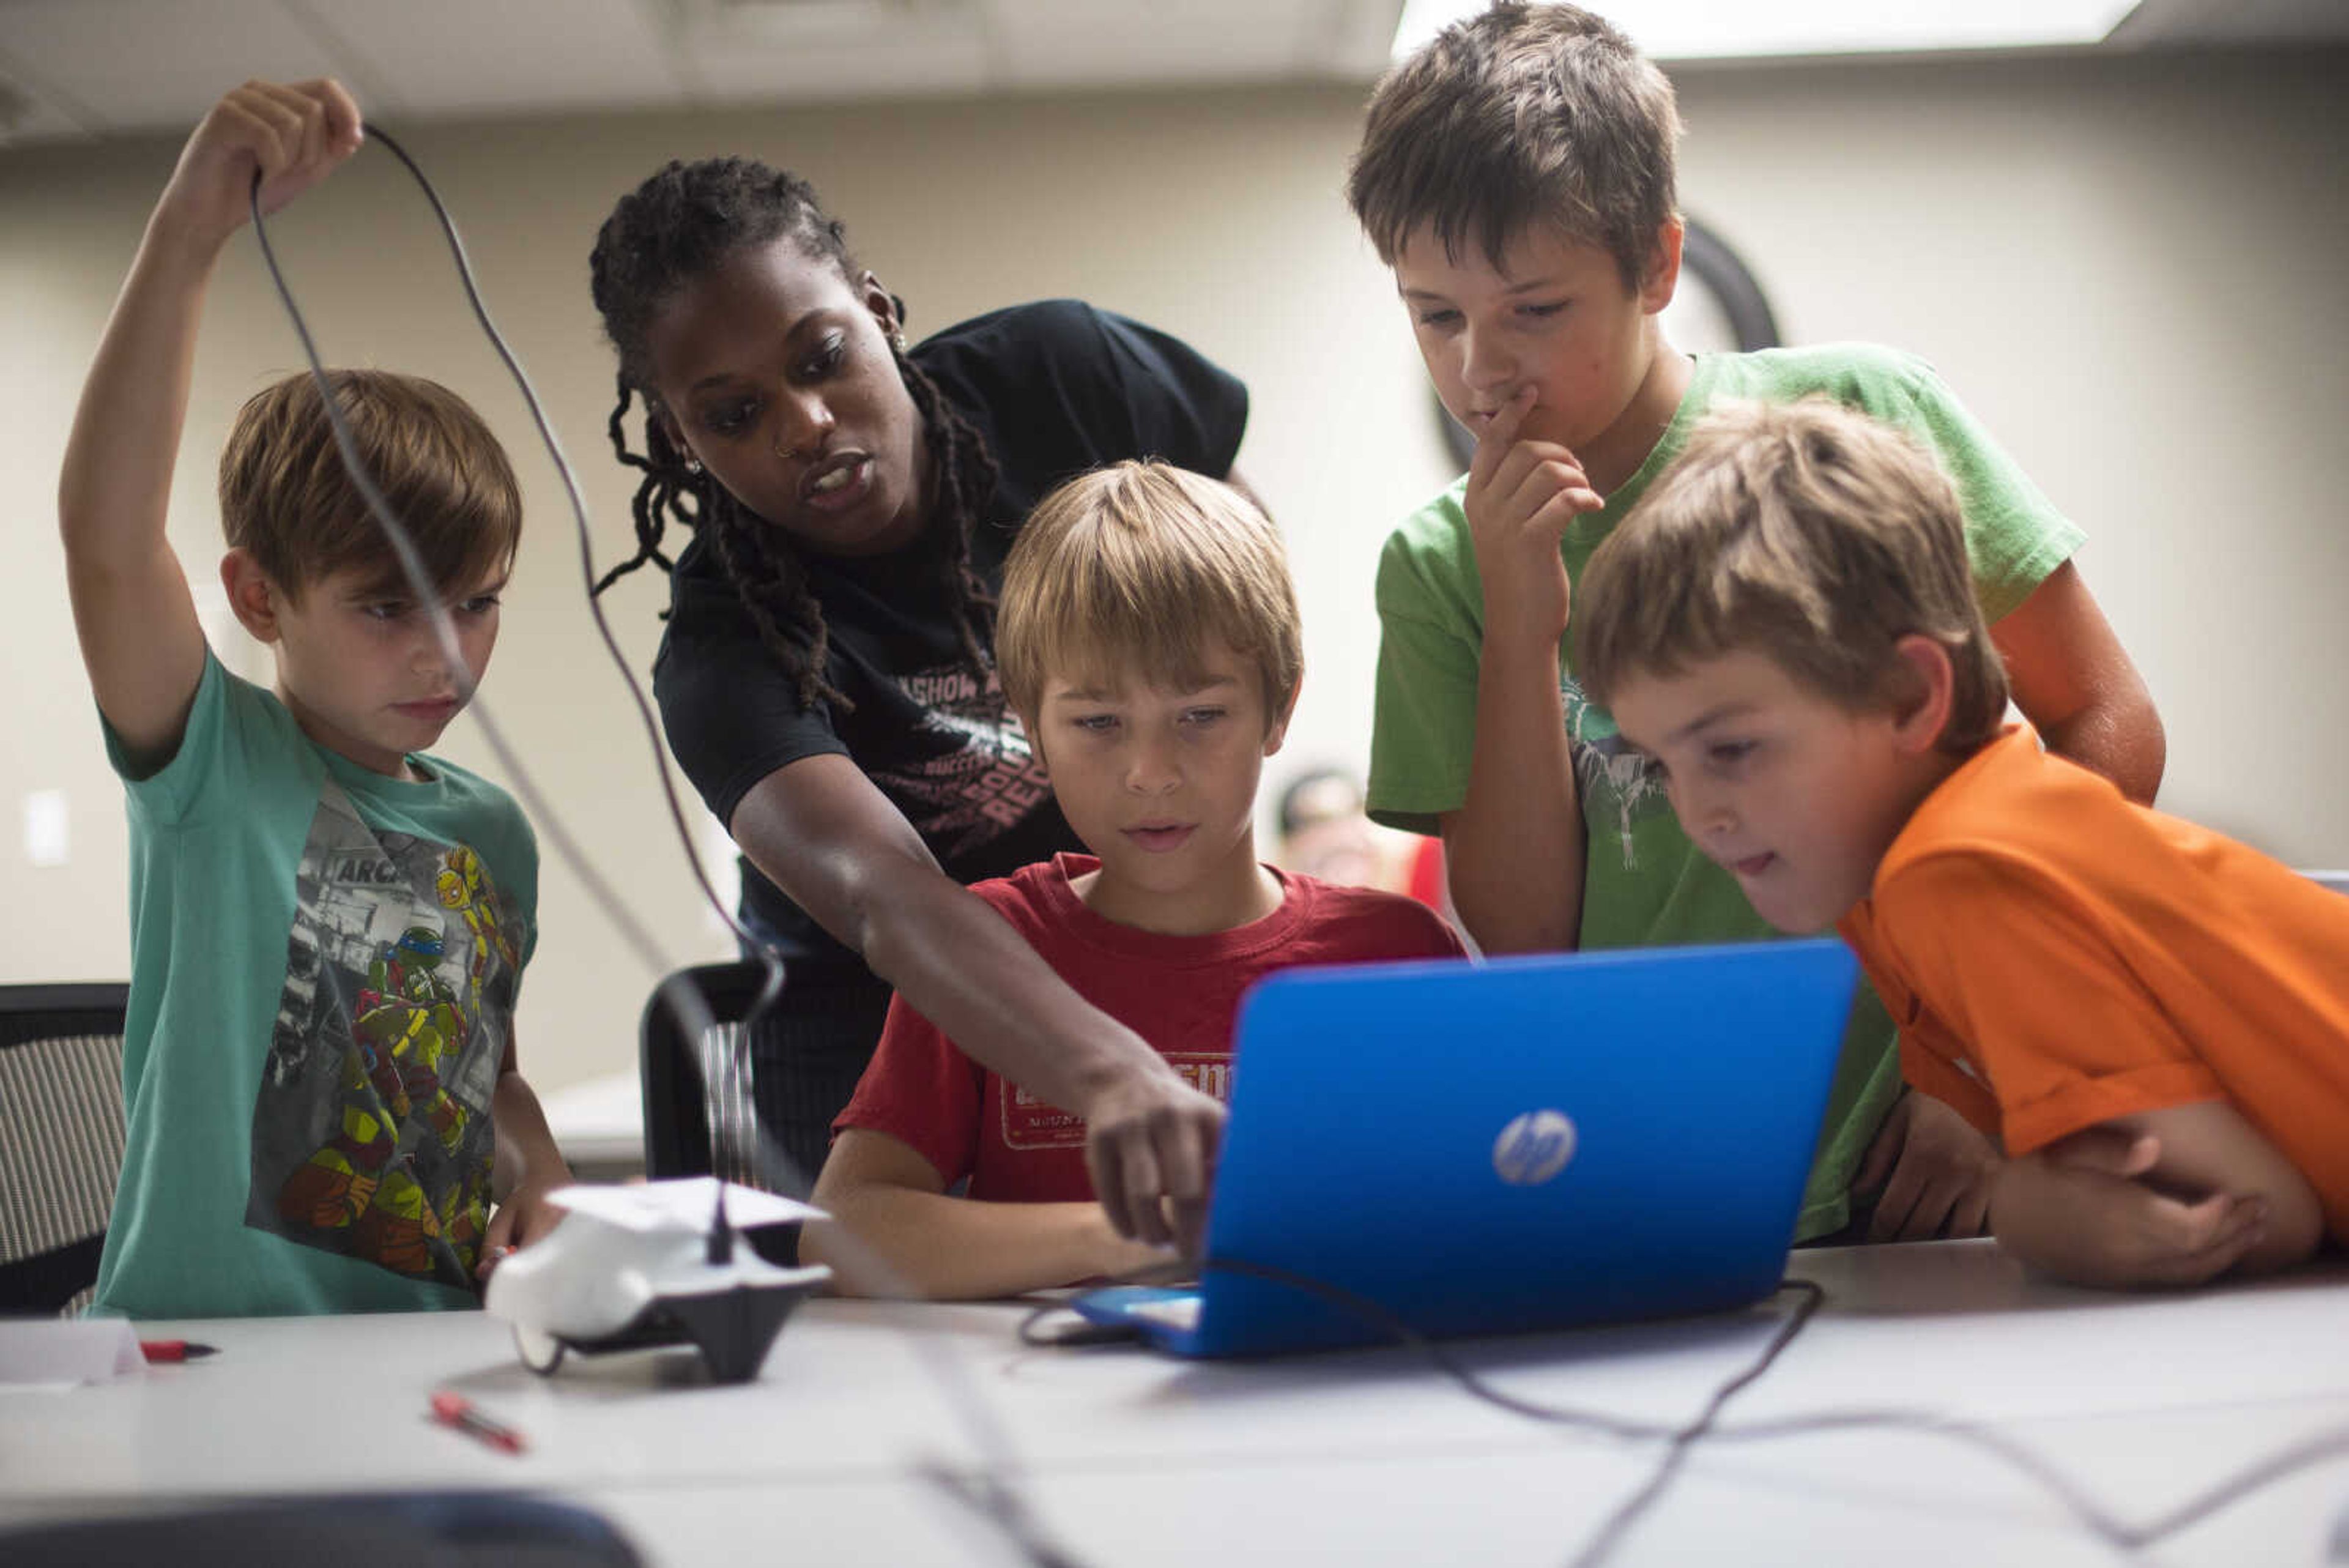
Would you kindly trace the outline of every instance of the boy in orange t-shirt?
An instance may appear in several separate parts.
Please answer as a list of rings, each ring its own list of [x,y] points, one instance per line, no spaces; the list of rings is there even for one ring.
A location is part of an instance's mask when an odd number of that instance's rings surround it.
[[[2004,1144],[1990,1218],[2001,1243],[2048,1273],[2099,1285],[2179,1284],[2287,1266],[2349,1236],[2349,901],[2225,836],[2127,801],[2108,781],[2043,752],[2028,727],[2003,723],[2007,682],[1972,596],[1957,500],[1932,461],[1899,433],[1834,404],[1725,409],[1693,435],[1683,455],[1591,560],[1572,615],[1584,684],[1657,768],[1688,836],[1734,876],[1759,914],[1787,932],[1837,929],[1855,949],[1900,1027],[1904,1075]]]

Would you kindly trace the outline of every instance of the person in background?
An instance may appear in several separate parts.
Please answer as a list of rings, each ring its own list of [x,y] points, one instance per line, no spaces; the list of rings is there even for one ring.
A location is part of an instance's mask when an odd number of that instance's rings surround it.
[[[1366,815],[1361,787],[1353,775],[1337,767],[1320,767],[1295,775],[1280,793],[1275,808],[1278,836],[1276,864],[1331,882],[1401,892],[1442,913],[1447,913],[1441,839],[1410,835],[1374,823]]]

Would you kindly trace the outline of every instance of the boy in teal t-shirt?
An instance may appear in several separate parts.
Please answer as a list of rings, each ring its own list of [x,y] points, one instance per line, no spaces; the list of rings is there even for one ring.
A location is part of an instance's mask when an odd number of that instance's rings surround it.
[[[1446,30],[1380,83],[1350,175],[1349,200],[1395,277],[1424,360],[1444,406],[1479,438],[1470,472],[1397,529],[1384,550],[1376,589],[1382,630],[1368,802],[1373,818],[1444,837],[1455,910],[1486,952],[1758,939],[1771,935],[1727,874],[1695,852],[1674,820],[1659,782],[1578,687],[1566,636],[1581,566],[1717,400],[1827,395],[1915,433],[1959,484],[1978,596],[2009,668],[2016,702],[2050,744],[2149,802],[2161,772],[2161,727],[2139,679],[2070,561],[2082,538],[1984,433],[1925,364],[1896,351],[1857,346],[1692,358],[1671,348],[1656,323],[1677,285],[1682,237],[1672,171],[1680,124],[1670,82],[1618,31],[1575,6],[1503,4]],[[1871,992],[1856,1006],[1797,1235],[1836,1231],[1851,1217],[1853,1190],[1879,1192],[1869,1233],[1882,1237],[1980,1231],[1996,1156],[1939,1103],[1901,1097],[1891,1023]]]
[[[132,973],[122,1068],[129,1134],[93,1310],[150,1318],[473,1306],[482,1272],[560,1218],[543,1196],[570,1178],[513,1054],[512,1006],[535,934],[536,850],[527,821],[501,789],[423,753],[471,697],[492,652],[520,525],[520,493],[500,447],[462,400],[429,381],[384,372],[334,372],[335,399],[368,469],[408,525],[440,603],[421,607],[341,463],[316,383],[297,375],[260,392],[242,410],[222,460],[222,582],[238,619],[275,655],[274,691],[234,678],[211,655],[164,524],[205,284],[260,175],[264,206],[277,207],[329,173],[359,142],[357,108],[335,84],[249,84],[228,96],[195,131],[155,210],[86,385],[64,465],[59,504],[72,606],[111,762],[127,783],[131,850]]]

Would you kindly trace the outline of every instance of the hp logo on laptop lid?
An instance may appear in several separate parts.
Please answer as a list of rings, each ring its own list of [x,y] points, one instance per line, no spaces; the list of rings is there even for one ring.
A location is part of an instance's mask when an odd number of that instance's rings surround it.
[[[1562,1112],[1548,1107],[1518,1115],[1504,1127],[1494,1144],[1492,1160],[1495,1172],[1506,1184],[1519,1186],[1537,1186],[1553,1179],[1571,1159],[1578,1141],[1574,1125]]]

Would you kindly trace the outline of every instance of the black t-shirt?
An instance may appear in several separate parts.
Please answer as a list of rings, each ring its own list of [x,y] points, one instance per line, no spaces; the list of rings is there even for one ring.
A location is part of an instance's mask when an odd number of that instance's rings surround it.
[[[655,688],[670,746],[712,813],[728,823],[742,797],[775,769],[811,754],[846,753],[906,817],[949,876],[968,885],[1080,846],[1066,824],[991,670],[982,684],[967,666],[943,590],[904,553],[858,557],[808,556],[811,589],[823,608],[830,639],[825,677],[855,708],[808,707],[764,645],[712,550],[698,536],[680,554],[672,580],[672,615],[654,667]],[[1246,425],[1246,387],[1176,338],[1074,299],[1011,306],[948,327],[914,348],[909,356],[981,433],[999,468],[999,483],[971,541],[972,566],[991,587],[999,586],[1003,558],[1032,506],[1059,483],[1110,462],[1153,456],[1213,477],[1227,475]],[[840,946],[744,858],[742,910],[754,929],[801,953],[839,953]]]

